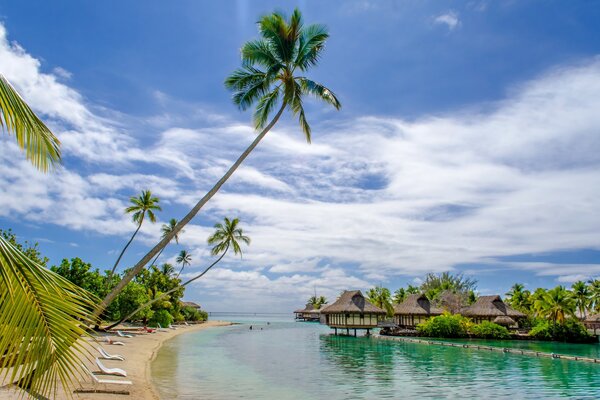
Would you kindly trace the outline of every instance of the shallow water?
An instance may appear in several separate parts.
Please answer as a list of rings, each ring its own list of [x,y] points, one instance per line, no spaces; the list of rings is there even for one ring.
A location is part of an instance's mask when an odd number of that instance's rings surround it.
[[[287,318],[253,317],[231,317],[243,324],[229,327],[217,328],[178,336],[164,344],[152,366],[153,383],[159,388],[162,399],[327,399],[458,398],[600,398],[600,364],[594,364],[451,347],[434,346],[363,338],[332,336],[328,328],[315,323],[295,322]],[[571,345],[558,343],[481,341],[482,344],[524,348],[567,354],[600,357],[600,345]]]

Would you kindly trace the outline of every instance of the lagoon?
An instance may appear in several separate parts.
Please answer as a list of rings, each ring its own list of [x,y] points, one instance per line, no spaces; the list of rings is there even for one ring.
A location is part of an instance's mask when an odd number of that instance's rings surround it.
[[[294,322],[291,318],[267,316],[229,316],[242,324],[178,336],[164,344],[152,365],[152,376],[162,398],[197,399],[328,399],[452,398],[600,398],[600,365],[452,347],[431,346],[422,344],[382,341],[376,339],[333,336],[327,327],[314,323]],[[479,341],[486,345],[510,346],[557,353],[600,357],[600,344],[572,345],[559,343]]]

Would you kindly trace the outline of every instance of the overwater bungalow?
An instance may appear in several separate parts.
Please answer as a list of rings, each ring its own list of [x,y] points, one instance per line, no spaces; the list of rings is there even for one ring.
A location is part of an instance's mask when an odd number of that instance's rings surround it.
[[[475,303],[468,307],[464,308],[461,312],[461,314],[472,319],[474,323],[479,323],[483,321],[488,321],[511,328],[517,328],[519,319],[527,317],[526,315],[510,307],[503,302],[499,295],[493,295],[489,296],[480,296]]]
[[[597,335],[600,333],[600,313],[593,315],[587,316],[583,322],[584,325],[592,334]]]
[[[336,335],[338,329],[345,329],[348,336],[350,329],[354,329],[354,336],[356,336],[357,329],[367,329],[367,336],[372,328],[376,328],[379,322],[384,319],[387,312],[366,300],[359,289],[354,291],[344,291],[340,297],[333,303],[321,309],[321,322],[334,329]]]
[[[401,303],[395,306],[394,307],[394,320],[395,324],[402,328],[415,328],[417,324],[423,322],[433,316],[441,315],[443,310],[434,306],[432,306],[428,298],[423,294],[411,294]]]
[[[311,321],[319,321],[320,317],[320,310],[315,308],[314,304],[307,303],[304,309],[301,309],[294,311],[295,317],[296,320]]]

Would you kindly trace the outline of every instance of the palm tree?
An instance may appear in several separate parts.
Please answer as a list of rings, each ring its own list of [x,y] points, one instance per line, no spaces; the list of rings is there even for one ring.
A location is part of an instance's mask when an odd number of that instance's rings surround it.
[[[129,200],[133,204],[125,209],[125,213],[133,213],[132,220],[137,224],[137,228],[121,252],[110,272],[108,282],[115,271],[124,253],[139,231],[147,213],[149,219],[152,223],[156,222],[156,217],[153,210],[161,210],[161,208],[158,204],[160,200],[156,197],[152,197],[151,190],[144,190],[141,195],[137,197],[133,196]]]
[[[251,241],[249,237],[244,235],[242,229],[238,227],[239,222],[238,218],[231,220],[226,217],[224,220],[224,224],[218,223],[214,225],[216,230],[208,239],[208,244],[213,245],[211,251],[211,255],[216,256],[220,254],[219,258],[209,265],[203,272],[174,288],[158,296],[140,307],[119,321],[105,328],[110,329],[122,322],[131,318],[140,311],[167,296],[175,291],[184,287],[205,275],[209,270],[222,260],[229,249],[233,249],[234,254],[242,256],[241,243],[249,245]]]
[[[161,270],[162,274],[169,278],[171,277],[174,272],[175,271],[173,266],[172,265],[168,263],[164,263],[161,267]]]
[[[192,258],[190,254],[185,250],[181,250],[181,251],[176,259],[177,263],[182,265],[182,266],[176,277],[177,279],[181,273],[186,265],[190,265]]]
[[[393,307],[391,301],[391,295],[390,290],[381,286],[377,286],[372,288],[367,291],[367,296],[369,301],[376,306],[386,311],[388,316],[393,316]]]
[[[225,81],[226,87],[234,91],[233,101],[240,109],[245,110],[255,103],[257,104],[253,117],[256,129],[261,130],[255,139],[223,176],[177,225],[171,233],[166,236],[139,261],[123,278],[98,306],[94,313],[95,318],[99,316],[102,312],[122,290],[144,267],[183,227],[193,219],[200,210],[219,190],[277,122],[286,109],[299,118],[300,126],[308,142],[311,142],[311,129],[307,121],[303,106],[303,98],[310,94],[339,110],[341,105],[334,93],[323,85],[307,78],[304,74],[312,67],[317,65],[329,35],[325,26],[316,24],[307,26],[303,25],[301,14],[296,8],[289,20],[278,12],[262,17],[258,23],[261,39],[248,42],[241,49],[243,67],[235,71]],[[279,109],[268,124],[269,115],[276,107],[279,103]]]
[[[591,279],[587,282],[589,283],[590,297],[590,308],[596,312],[600,312],[600,279]]]
[[[509,292],[506,293],[507,301],[509,305],[519,310],[523,311],[527,310],[530,304],[528,304],[529,296],[530,292],[524,289],[524,285],[519,283],[515,283],[511,288]]]
[[[174,218],[170,219],[169,224],[163,224],[161,228],[162,234],[161,239],[164,238],[172,232],[176,226],[178,221]],[[165,245],[160,251],[150,265],[155,265],[156,262],[166,247]],[[174,238],[177,244],[179,244],[179,235],[185,232],[183,231],[185,230],[181,230],[175,234],[173,238]]]
[[[318,296],[318,298],[316,295],[312,296],[311,297],[308,303],[313,305],[315,309],[320,309],[323,305],[328,303],[327,299],[323,296]]]
[[[90,355],[89,347],[79,338],[87,334],[82,324],[91,323],[90,315],[96,301],[94,296],[55,273],[31,260],[17,247],[0,235],[0,374],[9,382],[37,397],[54,397],[58,379],[64,387],[72,387],[80,367],[78,358]],[[25,150],[26,156],[36,168],[43,172],[51,171],[60,164],[60,142],[35,114],[0,73],[0,126],[6,129],[9,134],[14,133],[20,148]]]
[[[551,319],[555,324],[564,322],[567,316],[574,317],[575,306],[575,302],[568,291],[562,286],[558,286],[553,289],[546,291],[541,297],[536,300],[535,304],[540,316]]]
[[[404,288],[398,288],[394,293],[394,295],[393,300],[394,304],[398,304],[402,303],[405,299],[407,294]]]
[[[590,302],[590,297],[591,293],[587,285],[582,281],[576,281],[572,286],[572,291],[571,295],[575,301],[575,305],[578,309],[580,314],[579,316],[582,320],[586,318],[586,310]]]

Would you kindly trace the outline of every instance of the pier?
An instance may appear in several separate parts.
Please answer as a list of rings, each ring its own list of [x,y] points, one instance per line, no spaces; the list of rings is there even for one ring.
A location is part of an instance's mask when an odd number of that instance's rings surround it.
[[[478,345],[463,343],[456,343],[433,340],[421,339],[407,337],[387,336],[377,334],[372,336],[373,339],[384,340],[433,345],[471,349],[485,351],[515,354],[536,357],[544,357],[549,358],[591,363],[600,364],[600,358],[595,358],[560,354],[536,351],[511,348],[506,348],[491,346]]]

